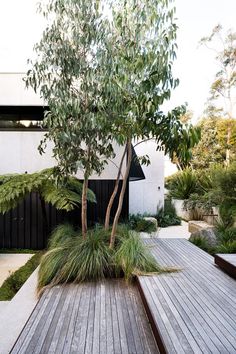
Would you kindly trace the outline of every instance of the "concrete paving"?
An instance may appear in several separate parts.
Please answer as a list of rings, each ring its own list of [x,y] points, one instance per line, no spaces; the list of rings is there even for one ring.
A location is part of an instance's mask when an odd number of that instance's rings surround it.
[[[156,232],[150,234],[146,233],[140,233],[142,238],[150,238],[154,237],[161,238],[180,238],[189,239],[190,235],[191,235],[188,231],[188,223],[184,221],[182,221],[181,225],[177,226],[170,226],[165,228],[161,228]]]
[[[18,269],[24,265],[33,255],[34,254],[0,254],[0,287],[4,281],[13,273]]]
[[[25,283],[11,301],[7,304],[5,309],[0,315],[0,354],[9,354],[14,344],[22,330],[34,308],[38,300],[36,292],[37,285],[38,267],[31,275]]]

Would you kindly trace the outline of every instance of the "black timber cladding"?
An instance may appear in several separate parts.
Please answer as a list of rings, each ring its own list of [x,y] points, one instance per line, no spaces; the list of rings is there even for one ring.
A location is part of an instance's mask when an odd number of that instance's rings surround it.
[[[11,248],[34,249],[42,249],[46,247],[49,235],[53,228],[60,223],[68,221],[79,227],[81,222],[80,218],[81,208],[79,207],[75,210],[71,212],[67,212],[59,211],[50,205],[46,205],[46,210],[48,227],[47,230],[43,218],[40,200],[39,196],[35,193],[32,193],[26,197],[25,200],[14,209],[5,214],[0,214],[0,248]],[[89,186],[94,192],[97,199],[97,203],[88,203],[88,222],[91,226],[97,223],[102,223],[105,218],[105,214],[107,205],[115,184],[115,180],[89,180]],[[129,214],[128,205],[128,187],[125,194],[124,201],[121,215],[121,219],[127,219]],[[116,198],[111,212],[111,216],[113,218],[118,204],[118,198]],[[120,181],[119,190],[121,189],[121,183]]]

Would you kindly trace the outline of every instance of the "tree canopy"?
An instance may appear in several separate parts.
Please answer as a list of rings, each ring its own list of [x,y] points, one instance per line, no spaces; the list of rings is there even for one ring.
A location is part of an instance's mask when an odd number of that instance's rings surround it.
[[[225,117],[226,121],[223,127],[227,126],[227,131],[223,145],[225,149],[225,164],[229,165],[233,158],[234,153],[232,151],[234,148],[232,144],[234,131],[234,110],[236,102],[236,32],[230,29],[225,35],[221,25],[217,25],[213,29],[210,35],[201,39],[201,43],[205,45],[216,52],[215,58],[219,68],[216,73],[210,88],[210,96],[207,103],[207,107],[208,113],[216,112],[221,114],[221,118]]]
[[[152,137],[157,143],[166,145],[166,151],[173,151],[178,141],[179,134],[184,135],[184,129],[178,117],[183,114],[185,107],[178,107],[165,115],[161,110],[161,106],[165,100],[170,99],[171,92],[178,84],[178,80],[172,77],[172,65],[176,55],[176,37],[175,10],[171,0],[121,0],[117,1],[103,0],[50,0],[46,6],[39,6],[48,23],[41,40],[35,47],[37,55],[36,61],[30,63],[32,67],[27,73],[26,84],[38,91],[49,106],[44,122],[49,130],[39,148],[42,153],[48,138],[54,142],[53,152],[58,164],[58,176],[75,174],[79,168],[84,174],[82,201],[82,231],[85,236],[87,227],[86,219],[88,180],[92,172],[101,173],[108,159],[114,156],[113,141],[125,146],[128,156],[118,210],[115,218],[117,223],[131,163],[131,139],[144,139]]]

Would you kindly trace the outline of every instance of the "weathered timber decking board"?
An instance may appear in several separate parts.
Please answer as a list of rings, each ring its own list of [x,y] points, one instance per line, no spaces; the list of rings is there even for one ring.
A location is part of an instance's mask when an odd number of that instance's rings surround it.
[[[59,353],[69,354],[71,353],[78,354],[86,353],[89,354],[128,354],[132,353],[141,354],[154,354],[159,353],[137,287],[132,285],[128,286],[121,280],[114,280],[95,283],[87,283],[79,285],[58,286],[46,291],[41,298],[11,352],[12,353],[38,354]]]
[[[161,265],[181,268],[180,272],[167,274],[155,275],[149,277],[143,276],[138,277],[139,286],[154,331],[158,332],[156,336],[161,343],[160,350],[164,353],[188,354],[195,353],[217,353],[221,354],[228,353],[232,354],[236,353],[236,281],[222,271],[214,265],[214,258],[184,239],[148,239],[143,242],[152,247],[153,254]]]
[[[227,273],[231,276],[236,279],[236,254],[218,254],[214,256],[215,260],[215,264],[217,265]]]

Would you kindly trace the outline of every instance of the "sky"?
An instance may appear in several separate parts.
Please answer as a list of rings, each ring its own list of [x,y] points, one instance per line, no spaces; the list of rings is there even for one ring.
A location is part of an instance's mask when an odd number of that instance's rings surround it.
[[[178,48],[177,59],[174,68],[174,76],[179,78],[180,82],[179,86],[173,93],[170,101],[167,105],[171,108],[187,102],[189,108],[193,113],[195,122],[200,117],[204,109],[204,105],[208,96],[210,86],[217,68],[214,58],[214,53],[198,44],[201,38],[210,34],[214,26],[221,23],[226,30],[230,28],[236,30],[236,0],[176,0],[176,13],[178,28],[177,38]],[[45,24],[40,15],[36,13],[36,5],[39,0],[0,0],[0,72],[25,72],[27,69],[27,59],[32,57],[32,50],[33,46],[39,39]]]

